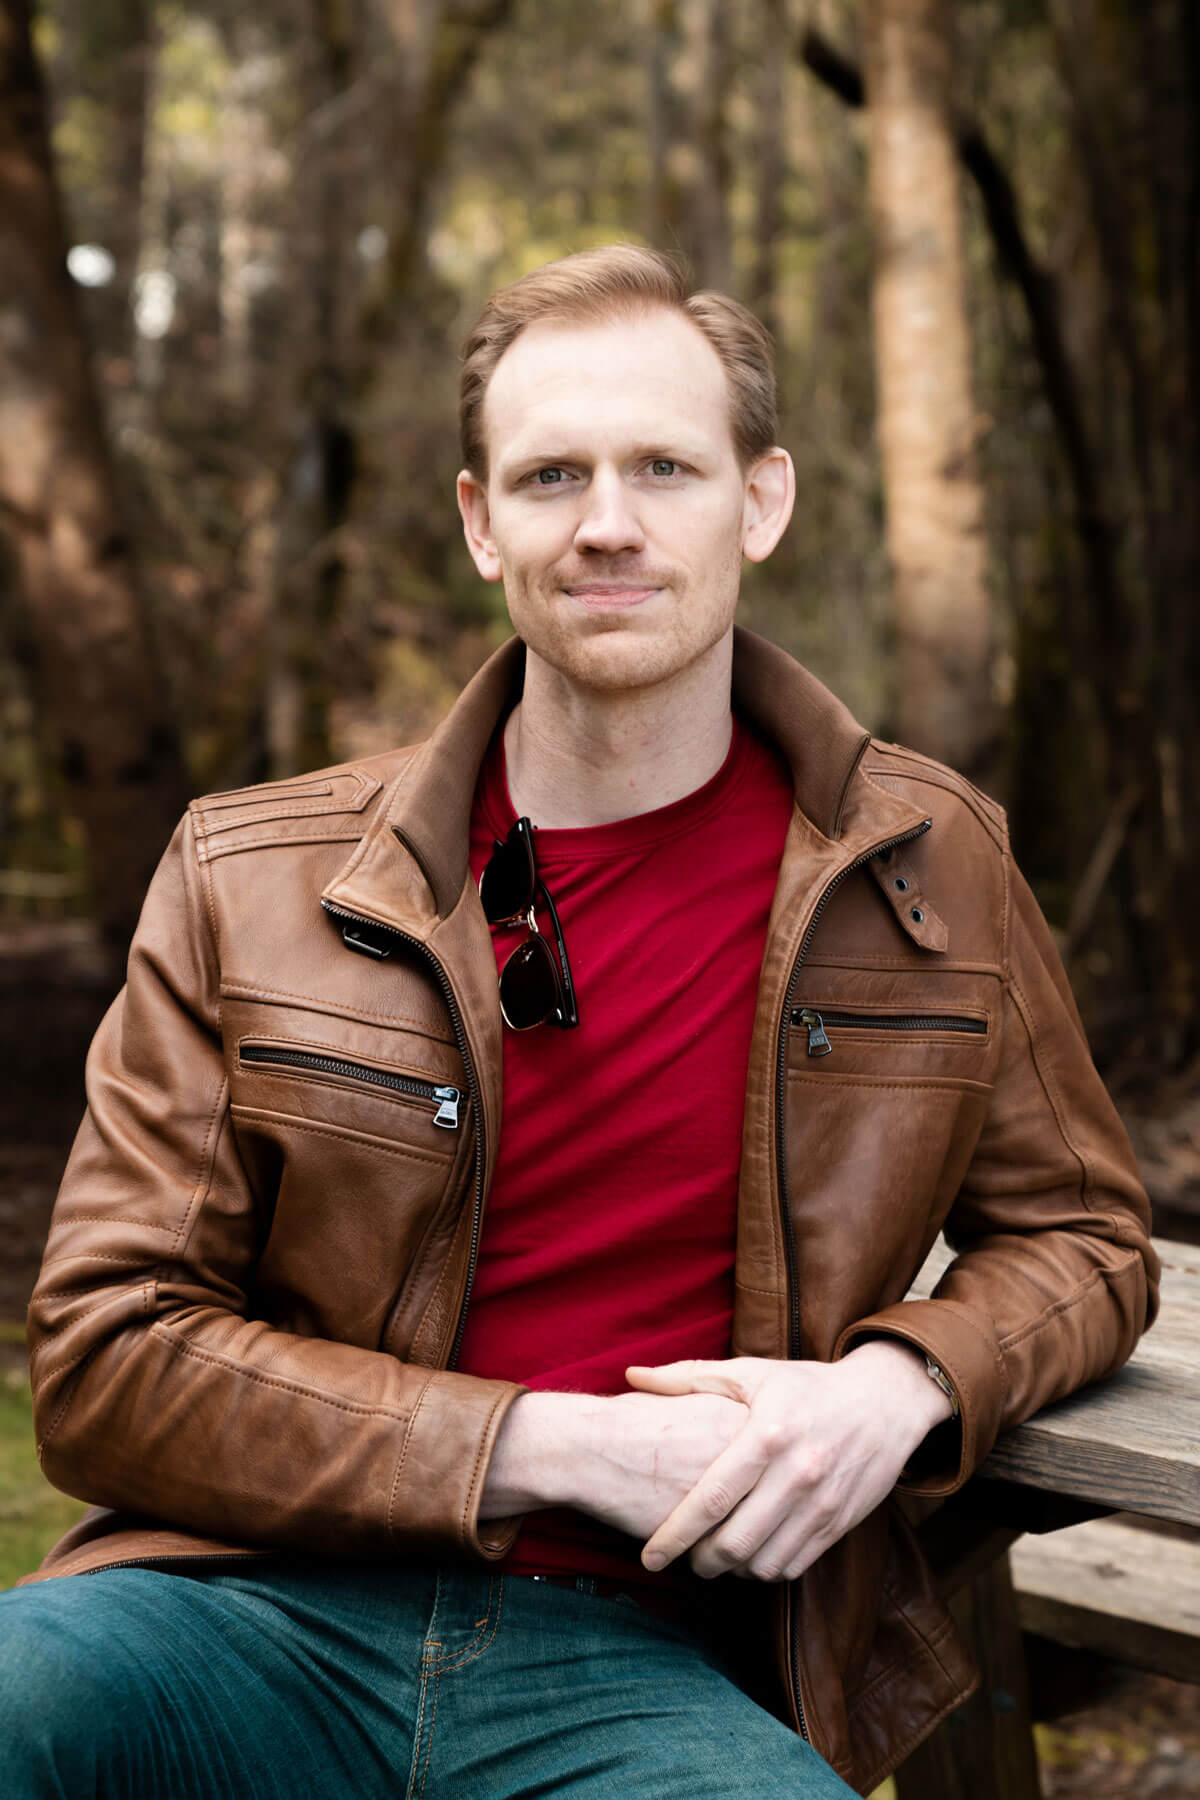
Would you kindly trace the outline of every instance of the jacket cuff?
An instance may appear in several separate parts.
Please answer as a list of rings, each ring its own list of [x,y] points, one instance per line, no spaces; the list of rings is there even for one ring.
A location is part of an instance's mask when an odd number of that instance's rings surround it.
[[[478,1513],[488,1468],[502,1422],[510,1406],[526,1389],[519,1384],[434,1370],[422,1390],[411,1415],[392,1482],[388,1513],[388,1530],[399,1549],[425,1548],[439,1556],[495,1561],[509,1552],[523,1518],[479,1520]]]
[[[997,1340],[987,1321],[958,1302],[946,1299],[926,1299],[900,1302],[847,1327],[838,1338],[833,1355],[835,1362],[868,1338],[896,1337],[918,1348],[939,1364],[953,1387],[959,1406],[959,1417],[934,1428],[915,1452],[896,1486],[899,1493],[936,1497],[950,1495],[965,1483],[991,1451],[1005,1408],[1006,1378]]]

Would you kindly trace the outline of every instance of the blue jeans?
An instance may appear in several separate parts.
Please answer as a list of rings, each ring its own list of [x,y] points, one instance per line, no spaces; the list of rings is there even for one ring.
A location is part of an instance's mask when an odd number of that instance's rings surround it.
[[[593,1800],[782,1795],[804,1800],[843,1800],[853,1792],[811,1748],[736,1686],[714,1634],[660,1618],[626,1596],[598,1597],[585,1577],[572,1589],[511,1575],[409,1562],[380,1567],[282,1555],[187,1573],[130,1567],[66,1577],[0,1594],[0,1794],[7,1800],[396,1800],[490,1800],[566,1792]]]

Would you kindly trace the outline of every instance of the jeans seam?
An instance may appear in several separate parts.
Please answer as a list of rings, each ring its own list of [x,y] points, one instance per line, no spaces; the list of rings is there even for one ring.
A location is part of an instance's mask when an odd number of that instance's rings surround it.
[[[434,1664],[433,1672],[434,1686],[433,1707],[427,1734],[424,1761],[422,1769],[420,1786],[418,1790],[418,1800],[424,1795],[431,1760],[432,1744],[435,1730],[439,1696],[440,1692],[441,1662]]]
[[[414,1734],[412,1758],[409,1780],[406,1790],[406,1800],[412,1800],[417,1791],[417,1772],[422,1763],[422,1753],[424,1750],[424,1765],[427,1770],[431,1740],[432,1718],[429,1733],[425,1730],[425,1718],[430,1676],[434,1678],[436,1696],[437,1662],[427,1654],[430,1647],[427,1643],[422,1659],[421,1670],[420,1696]],[[425,1776],[423,1771],[421,1779],[421,1791],[424,1787]]]
[[[451,1656],[439,1659],[438,1666],[439,1677],[442,1670],[456,1670],[481,1657],[491,1646],[497,1634],[503,1606],[504,1578],[500,1576],[490,1578],[488,1601],[483,1623],[473,1641]],[[492,1610],[493,1594],[496,1602],[494,1617]],[[491,1625],[486,1641],[481,1641]]]
[[[424,1741],[427,1767],[428,1755],[428,1740],[425,1736],[424,1728],[429,1678],[433,1673],[436,1684],[437,1654],[441,1648],[440,1642],[433,1639],[431,1634],[437,1629],[442,1593],[442,1577],[440,1571],[435,1578],[434,1600],[422,1646],[420,1662],[420,1693],[414,1731],[409,1780],[406,1789],[406,1800],[412,1800],[417,1791],[416,1785]]]

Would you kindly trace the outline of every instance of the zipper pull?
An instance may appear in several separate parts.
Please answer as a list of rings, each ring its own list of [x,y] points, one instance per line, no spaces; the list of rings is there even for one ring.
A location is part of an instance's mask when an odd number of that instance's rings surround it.
[[[392,946],[386,934],[378,928],[373,929],[369,922],[361,921],[343,925],[343,939],[347,948],[376,960],[385,960],[392,954]]]
[[[434,1098],[442,1102],[433,1121],[435,1125],[448,1129],[457,1129],[459,1125],[459,1114],[460,1090],[451,1086],[443,1086],[434,1088]]]
[[[821,1015],[816,1011],[804,1008],[799,1015],[799,1022],[808,1029],[808,1053],[810,1057],[822,1056],[832,1052],[833,1047],[826,1033]]]

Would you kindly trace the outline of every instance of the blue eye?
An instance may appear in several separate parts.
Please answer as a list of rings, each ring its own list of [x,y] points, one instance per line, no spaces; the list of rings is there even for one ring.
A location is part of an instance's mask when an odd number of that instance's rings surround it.
[[[556,467],[549,467],[538,470],[537,475],[538,482],[543,485],[554,485],[561,482],[563,471]]]
[[[672,459],[659,458],[653,460],[651,467],[654,474],[659,475],[669,475],[677,470],[678,464]]]

